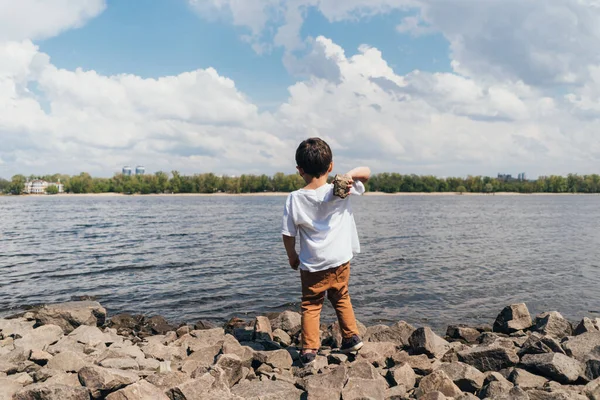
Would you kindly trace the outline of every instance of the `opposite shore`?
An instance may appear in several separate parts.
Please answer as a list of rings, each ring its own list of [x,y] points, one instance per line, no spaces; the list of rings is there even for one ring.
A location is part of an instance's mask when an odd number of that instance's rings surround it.
[[[234,197],[238,196],[243,197],[258,197],[287,196],[289,192],[266,192],[244,193],[168,193],[158,194],[154,193],[148,194],[128,194],[111,192],[105,193],[63,193],[55,195],[40,195],[36,194],[26,195],[4,195],[0,194],[0,197],[31,197],[35,198],[42,197],[137,197]],[[467,192],[463,193],[453,192],[398,192],[394,193],[376,192],[366,192],[363,196],[407,196],[411,197],[420,196],[482,196],[486,197],[501,196],[517,196],[521,197],[532,196],[571,196],[575,195],[582,196],[587,196],[600,195],[600,193],[546,193],[542,192],[538,193],[502,192],[492,193],[475,193]]]

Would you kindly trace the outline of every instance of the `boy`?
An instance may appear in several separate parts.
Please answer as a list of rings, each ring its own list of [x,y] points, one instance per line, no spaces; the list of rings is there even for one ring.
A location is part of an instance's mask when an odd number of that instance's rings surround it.
[[[304,188],[293,192],[288,196],[284,210],[282,235],[290,266],[296,271],[300,267],[302,288],[302,345],[301,360],[304,365],[308,365],[314,361],[320,345],[320,314],[326,293],[336,312],[343,340],[340,350],[347,353],[359,350],[363,346],[358,330],[348,291],[348,285],[350,273],[350,261],[355,253],[359,253],[360,249],[356,227],[349,198],[344,199],[334,196],[332,184],[327,184],[327,178],[333,169],[332,152],[327,143],[318,138],[310,138],[301,143],[296,152],[297,170],[307,184]],[[359,167],[348,172],[345,177],[350,181],[349,193],[360,195],[365,191],[363,183],[370,178],[370,170],[366,167]],[[295,250],[296,236],[300,242],[300,255]]]

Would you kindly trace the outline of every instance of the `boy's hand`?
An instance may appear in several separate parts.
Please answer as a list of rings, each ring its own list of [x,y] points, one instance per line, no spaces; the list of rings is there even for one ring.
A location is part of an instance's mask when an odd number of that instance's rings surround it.
[[[290,265],[293,270],[297,270],[300,264],[299,256],[296,254],[295,255],[288,259]]]

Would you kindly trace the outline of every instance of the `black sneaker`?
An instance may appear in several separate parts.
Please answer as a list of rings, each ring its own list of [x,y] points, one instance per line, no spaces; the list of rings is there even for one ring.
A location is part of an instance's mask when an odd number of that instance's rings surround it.
[[[358,335],[354,335],[350,338],[342,340],[342,344],[340,348],[340,352],[345,353],[349,353],[354,352],[360,350],[363,346],[364,345],[361,339]]]
[[[300,356],[300,360],[301,362],[304,367],[309,366],[315,361],[317,353],[315,352],[308,351],[306,352],[302,352]]]

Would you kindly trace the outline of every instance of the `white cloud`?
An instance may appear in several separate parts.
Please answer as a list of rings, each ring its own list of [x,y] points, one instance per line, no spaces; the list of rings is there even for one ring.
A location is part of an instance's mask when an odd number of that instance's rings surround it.
[[[595,138],[600,119],[600,64],[596,58],[600,39],[591,19],[597,11],[585,1],[550,0],[547,8],[534,1],[511,2],[507,10],[493,2],[461,1],[450,7],[445,1],[353,0],[341,3],[333,0],[197,1],[192,2],[204,15],[230,15],[234,24],[248,27],[251,46],[283,46],[290,50],[306,47],[305,57],[289,52],[284,60],[289,69],[303,78],[289,88],[289,98],[272,112],[263,112],[235,87],[235,83],[210,67],[151,80],[128,74],[105,76],[93,71],[59,69],[53,64],[50,56],[42,53],[30,39],[45,37],[79,25],[102,10],[103,2],[66,3],[57,15],[54,9],[48,21],[28,27],[0,28],[0,90],[0,174],[86,171],[107,176],[125,164],[144,163],[149,170],[211,171],[230,174],[293,171],[293,153],[298,142],[308,136],[321,135],[333,145],[336,163],[341,169],[367,162],[377,171],[413,172],[445,175],[525,170],[532,176],[542,173],[597,172],[600,145]],[[353,19],[417,5],[420,11],[416,18],[404,21],[404,31],[434,29],[449,38],[455,70],[450,73],[413,72],[403,75],[396,74],[376,47],[362,45],[355,55],[323,36],[310,41],[298,35],[307,7],[316,7],[330,20]],[[272,32],[271,42],[264,42],[265,31]]]
[[[0,40],[13,40],[18,41],[26,39],[41,39],[54,36],[65,30],[82,26],[85,22],[101,13],[105,7],[105,0],[18,0],[12,1],[0,1]]]

